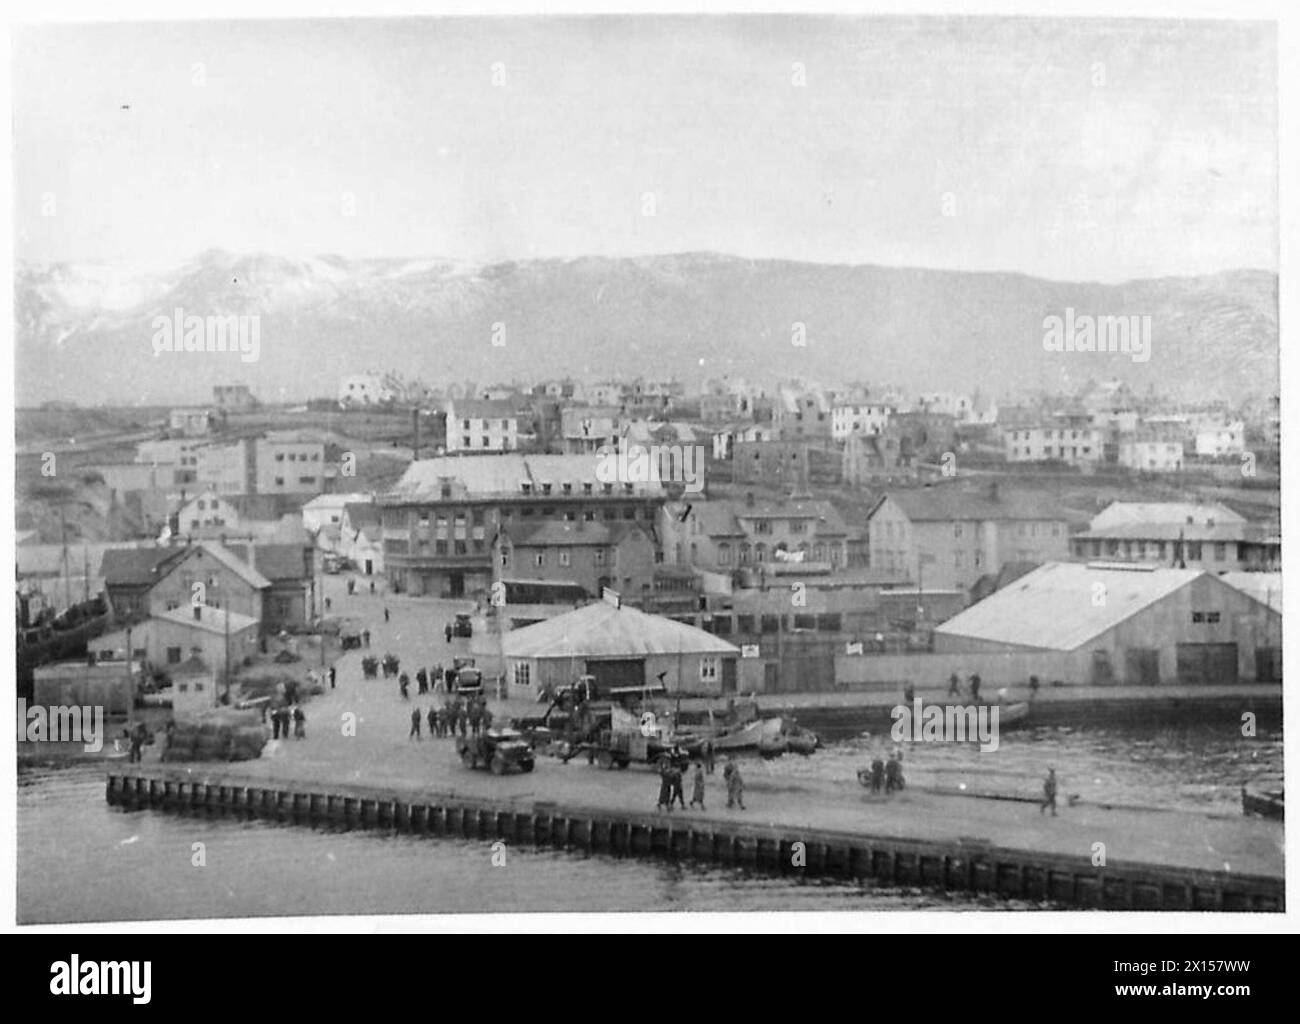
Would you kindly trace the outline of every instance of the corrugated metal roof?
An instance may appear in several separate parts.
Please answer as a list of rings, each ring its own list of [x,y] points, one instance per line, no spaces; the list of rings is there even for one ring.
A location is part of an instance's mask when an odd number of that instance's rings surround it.
[[[628,607],[619,607],[602,600],[542,622],[507,633],[502,644],[503,656],[518,658],[634,658],[656,655],[739,654],[739,648],[703,630]]]
[[[936,628],[936,635],[968,638],[1034,648],[1071,651],[1127,619],[1136,612],[1164,598],[1207,572],[1166,568],[1104,569],[1081,563],[1049,563],[1011,583]],[[1105,590],[1094,589],[1099,583]]]

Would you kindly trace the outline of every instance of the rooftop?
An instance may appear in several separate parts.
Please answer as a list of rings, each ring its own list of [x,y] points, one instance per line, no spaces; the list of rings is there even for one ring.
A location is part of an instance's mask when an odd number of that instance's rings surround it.
[[[892,491],[881,498],[868,515],[870,520],[887,500],[894,502],[910,521],[1030,520],[1066,521],[1067,517],[1056,499],[1043,495],[999,490],[996,494],[987,489],[977,490],[949,485]]]
[[[653,655],[738,655],[737,647],[703,630],[626,606],[619,607],[602,600],[507,634],[501,643],[504,657],[523,658],[592,658],[596,657],[637,658]]]

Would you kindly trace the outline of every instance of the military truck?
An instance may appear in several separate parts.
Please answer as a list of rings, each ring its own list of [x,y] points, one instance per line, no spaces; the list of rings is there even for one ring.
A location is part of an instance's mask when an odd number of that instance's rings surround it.
[[[516,770],[526,773],[533,771],[535,762],[533,751],[521,733],[511,728],[488,729],[478,736],[456,737],[456,750],[463,764],[468,768],[487,767],[493,775],[502,775],[509,771]]]

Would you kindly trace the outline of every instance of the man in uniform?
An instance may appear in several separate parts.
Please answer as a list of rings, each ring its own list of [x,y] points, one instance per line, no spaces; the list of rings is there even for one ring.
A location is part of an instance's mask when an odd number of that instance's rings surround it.
[[[740,809],[744,810],[743,797],[743,780],[740,770],[733,757],[729,756],[724,772],[728,793],[727,807],[731,808],[738,805]]]
[[[693,777],[693,787],[692,798],[690,805],[692,808],[698,803],[701,810],[706,810],[705,803],[705,786],[704,769],[702,763],[696,762]]]
[[[421,713],[418,707],[412,710],[411,715],[411,725],[408,740],[413,737],[420,740],[421,720]]]
[[[1057,782],[1054,768],[1050,769],[1043,788],[1044,798],[1040,806],[1040,815],[1050,806],[1052,811],[1052,816],[1057,816],[1057,806],[1056,802],[1057,788]]]

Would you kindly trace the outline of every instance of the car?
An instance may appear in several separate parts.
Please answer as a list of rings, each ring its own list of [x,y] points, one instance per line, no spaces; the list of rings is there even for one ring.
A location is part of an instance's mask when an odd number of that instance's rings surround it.
[[[522,734],[513,728],[497,728],[487,730],[478,736],[458,737],[456,741],[457,752],[463,764],[468,768],[486,767],[493,775],[502,775],[514,769],[524,773],[532,772],[535,765],[534,752]]]
[[[473,631],[471,618],[469,614],[456,614],[452,626],[452,636],[468,638],[472,636]]]

